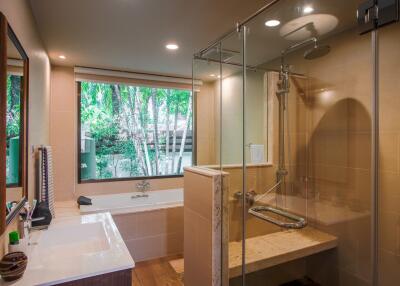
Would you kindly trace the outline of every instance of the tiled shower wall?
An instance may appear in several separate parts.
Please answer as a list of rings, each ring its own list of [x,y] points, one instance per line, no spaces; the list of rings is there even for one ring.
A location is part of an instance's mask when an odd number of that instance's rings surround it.
[[[339,246],[336,250],[307,258],[307,274],[323,285],[332,286],[345,286],[370,285],[370,230],[371,164],[371,110],[370,106],[372,92],[371,75],[371,48],[369,36],[359,36],[356,31],[346,31],[326,40],[331,47],[331,52],[324,57],[310,61],[304,59],[301,51],[286,57],[286,62],[290,64],[294,72],[305,76],[291,77],[291,91],[289,95],[289,113],[290,155],[286,162],[290,167],[290,179],[293,183],[292,188],[288,190],[288,195],[300,198],[300,203],[295,211],[310,216],[310,223],[317,228],[339,237]],[[273,123],[274,164],[277,158],[276,143],[277,130],[276,112],[277,103],[272,102]],[[277,79],[272,75],[268,83],[269,95],[275,97]],[[279,68],[279,61],[265,64],[265,68]],[[387,160],[383,160],[382,164],[387,164]],[[307,209],[304,207],[307,199]],[[388,152],[386,148],[382,153]]]
[[[313,223],[315,227],[335,235],[339,238],[339,246],[336,251],[326,253],[308,258],[307,271],[310,276],[323,285],[370,285],[370,230],[371,162],[371,110],[370,106],[372,90],[371,80],[371,50],[368,36],[359,36],[356,31],[347,31],[324,41],[331,46],[331,52],[324,57],[310,61],[303,59],[302,54],[297,53],[287,58],[287,62],[293,65],[293,70],[307,76],[307,85],[305,101],[306,112],[303,116],[307,122],[306,139],[307,159],[305,168],[308,172],[307,181],[308,214],[318,221]]]

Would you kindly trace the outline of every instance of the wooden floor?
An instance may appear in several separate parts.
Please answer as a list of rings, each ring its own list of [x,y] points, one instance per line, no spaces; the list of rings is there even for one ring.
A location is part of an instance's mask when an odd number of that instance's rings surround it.
[[[176,256],[161,258],[153,260],[142,262],[138,262],[135,267],[133,271],[132,280],[132,286],[183,286],[183,277],[177,273],[175,271],[169,263],[168,261],[177,259],[182,257]]]

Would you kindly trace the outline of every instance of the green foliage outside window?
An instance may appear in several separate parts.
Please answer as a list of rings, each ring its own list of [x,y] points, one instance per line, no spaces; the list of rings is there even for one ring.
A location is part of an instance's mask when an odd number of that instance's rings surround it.
[[[192,164],[192,98],[191,91],[185,90],[103,83],[83,81],[80,85],[80,94],[81,154],[80,168],[81,180],[99,180],[104,179],[157,176],[178,175],[182,173],[183,167]]]
[[[8,185],[18,184],[19,180],[19,147],[20,125],[20,100],[21,90],[22,76],[9,74],[11,75],[7,75],[7,100],[6,123],[6,150],[7,154],[6,165],[6,181]]]

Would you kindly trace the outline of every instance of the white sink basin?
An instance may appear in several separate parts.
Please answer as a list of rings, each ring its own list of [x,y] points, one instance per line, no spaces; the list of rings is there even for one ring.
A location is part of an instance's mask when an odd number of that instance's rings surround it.
[[[109,241],[108,240],[102,222],[97,222],[95,223],[90,223],[73,226],[61,227],[42,232],[40,239],[39,247],[44,251],[47,251],[54,254],[59,253],[75,253],[78,248],[85,249],[85,253],[94,253],[110,249]]]
[[[32,245],[28,250],[28,264],[27,269],[22,279],[10,283],[0,282],[0,285],[51,285],[71,281],[126,269],[130,269],[134,267],[134,262],[109,212],[57,219],[54,220],[48,230],[33,232],[30,240]]]

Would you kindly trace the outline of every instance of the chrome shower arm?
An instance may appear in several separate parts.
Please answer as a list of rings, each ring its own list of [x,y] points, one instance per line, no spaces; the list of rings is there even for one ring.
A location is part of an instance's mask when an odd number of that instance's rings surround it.
[[[310,38],[309,38],[300,42],[296,43],[281,51],[281,57],[283,57],[288,54],[298,49],[311,43],[314,43],[316,46],[318,41],[316,37],[312,37]]]

